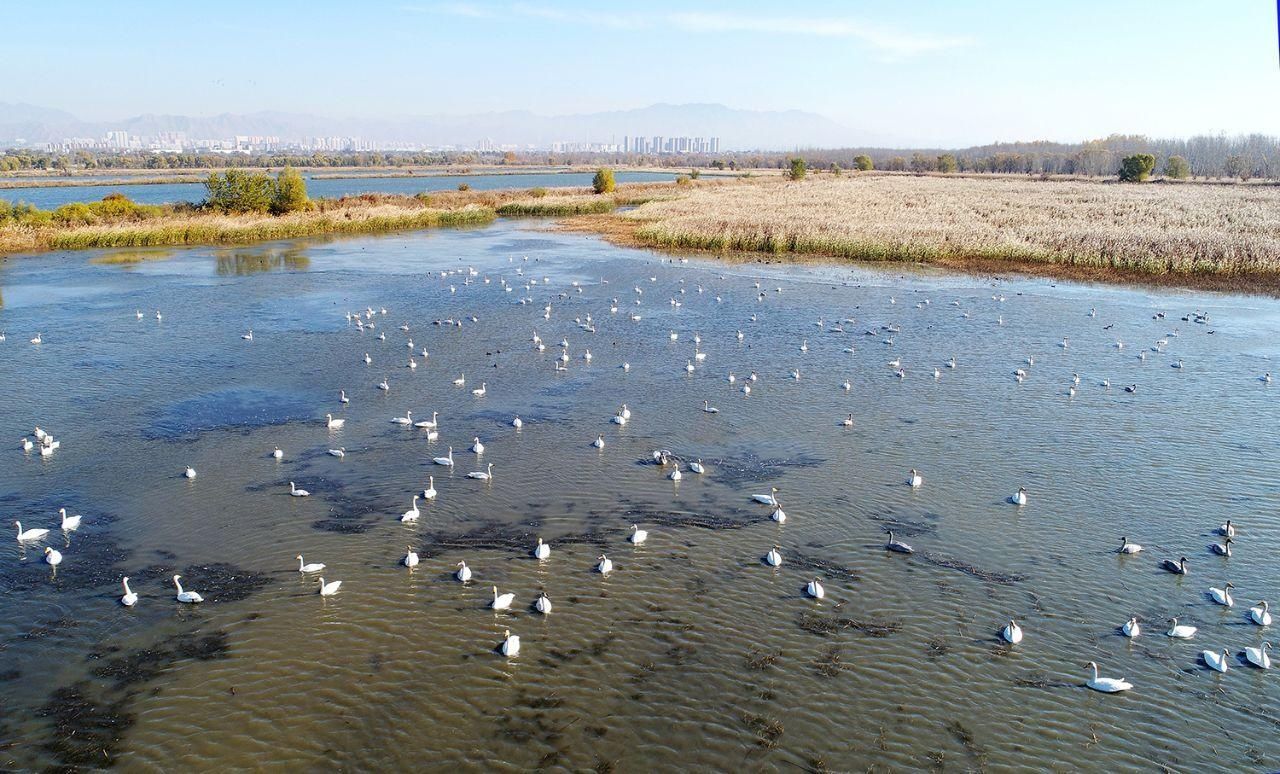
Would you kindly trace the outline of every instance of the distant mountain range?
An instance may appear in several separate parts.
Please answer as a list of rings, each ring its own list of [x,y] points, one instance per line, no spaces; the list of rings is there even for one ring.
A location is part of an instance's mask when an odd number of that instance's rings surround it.
[[[638,109],[545,117],[526,110],[462,115],[431,115],[384,118],[334,118],[272,111],[206,116],[144,114],[115,121],[84,121],[65,111],[26,104],[0,104],[0,147],[7,147],[21,141],[31,145],[77,137],[102,138],[107,131],[122,130],[136,136],[154,136],[162,132],[185,132],[190,139],[220,139],[240,135],[279,136],[283,142],[322,136],[358,137],[380,143],[402,142],[423,145],[474,145],[483,138],[498,144],[548,146],[556,142],[621,143],[623,136],[720,136],[722,150],[833,147],[874,144],[878,138],[862,135],[819,114],[797,110],[779,111],[738,110],[717,104],[658,104]]]

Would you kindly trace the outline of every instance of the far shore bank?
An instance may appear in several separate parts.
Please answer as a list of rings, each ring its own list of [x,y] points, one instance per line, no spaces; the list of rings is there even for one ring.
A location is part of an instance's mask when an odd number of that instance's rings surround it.
[[[555,227],[599,235],[614,244],[686,254],[700,253],[731,261],[790,262],[849,262],[888,270],[894,264],[926,266],[984,276],[1020,274],[1070,281],[1115,283],[1280,296],[1280,189],[1270,186],[1119,185],[1096,182],[853,174],[786,181],[779,177],[622,184],[612,194],[596,195],[588,188],[449,190],[414,196],[375,194],[316,200],[309,210],[284,216],[233,216],[170,207],[142,222],[0,227],[0,255],[55,250],[249,243],[323,234],[372,233],[460,225],[484,225],[499,217],[560,218]]]
[[[466,166],[445,166],[393,167],[297,167],[307,178],[315,180],[366,179],[460,178],[484,176],[504,176],[578,174],[592,173],[598,168],[593,166],[548,166],[544,167]],[[198,169],[165,171],[151,170],[79,170],[70,175],[26,172],[0,175],[0,199],[4,190],[26,188],[107,186],[114,185],[201,184],[210,173],[224,171],[220,169],[202,168]],[[628,166],[613,168],[616,173],[645,173],[671,175],[688,174],[688,168],[670,167]],[[713,170],[700,170],[700,174],[712,177],[738,177],[752,172]],[[246,167],[242,169],[273,174],[279,172],[282,167]]]

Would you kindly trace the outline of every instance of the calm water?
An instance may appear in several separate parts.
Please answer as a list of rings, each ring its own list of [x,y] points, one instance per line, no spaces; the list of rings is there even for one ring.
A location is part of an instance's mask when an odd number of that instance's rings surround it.
[[[0,263],[0,393],[0,514],[30,527],[56,527],[58,506],[85,516],[78,533],[48,539],[66,555],[55,577],[36,548],[0,541],[0,766],[117,765],[126,770],[322,768],[694,770],[1057,769],[1273,770],[1280,766],[1277,675],[1243,665],[1235,654],[1272,636],[1245,618],[1258,599],[1280,602],[1278,385],[1260,383],[1280,349],[1280,306],[1273,300],[816,267],[677,261],[507,220],[489,228],[241,248],[182,249],[133,266],[92,264],[100,254],[45,255]],[[1129,694],[1101,695],[1083,687],[1086,660],[1137,685]],[[648,458],[661,446],[709,470],[673,483]],[[63,443],[50,458],[19,451],[17,441],[39,423]],[[345,585],[330,599],[296,571],[299,552]],[[1241,525],[1233,559],[1212,556],[1213,530],[1228,517]],[[397,520],[432,474],[439,494],[415,526]],[[781,526],[747,498],[776,484],[789,517]],[[438,442],[388,421],[407,411],[442,423]],[[1197,660],[1201,648],[1232,650],[1232,670],[1218,675]],[[167,577],[178,570],[206,602],[179,606]],[[389,310],[362,334],[343,315],[367,307]],[[1162,636],[1171,615],[1201,628],[1189,642]],[[1026,629],[1020,646],[1002,646],[996,632],[1012,616]],[[882,551],[887,527],[918,549],[911,557]],[[511,613],[486,609],[493,585],[517,595]],[[1213,606],[1206,591],[1234,581],[1236,608]],[[524,639],[518,659],[494,653],[507,628]],[[1158,559],[1189,557],[1187,578],[1159,572]],[[126,573],[142,599],[132,610],[117,604]],[[1147,633],[1130,642],[1116,628],[1138,615]],[[1123,534],[1147,548],[1132,558],[1113,553]],[[547,618],[529,610],[540,588],[555,604]],[[607,579],[590,570],[603,550],[617,567]],[[529,557],[538,535],[553,545],[548,563]],[[624,540],[633,521],[651,532],[640,548]],[[397,564],[410,544],[423,556],[414,572]],[[464,558],[476,575],[468,587],[450,575]],[[562,336],[569,340],[568,372],[553,369]],[[819,576],[826,599],[806,600],[802,587]],[[776,543],[785,560],[775,571],[760,559]],[[624,401],[634,414],[622,428],[608,420]],[[430,462],[453,445],[455,472]],[[1208,326],[1178,319],[1197,308],[1211,314]],[[926,478],[919,491],[903,484],[911,466]],[[696,333],[707,359],[690,375]],[[1021,485],[1031,493],[1023,509],[1006,500]],[[326,412],[347,418],[342,431],[326,430]],[[492,461],[491,483],[465,478]],[[752,370],[759,374],[749,397],[737,389]],[[488,446],[481,459],[466,450],[476,435]],[[477,316],[458,329],[431,322]],[[420,367],[407,369],[411,335]],[[290,480],[313,494],[289,498]]]
[[[432,176],[375,178],[307,179],[308,194],[313,197],[335,197],[371,192],[413,195],[424,191],[454,190],[463,182],[477,190],[590,185],[594,173],[547,173],[504,175]],[[52,209],[70,202],[96,201],[113,192],[122,193],[138,203],[155,204],[185,201],[202,201],[207,193],[204,183],[179,183],[175,184],[141,184],[51,187],[35,187],[0,189],[0,199],[26,202],[43,209]],[[674,180],[676,173],[620,172],[616,174],[618,182],[649,182]]]

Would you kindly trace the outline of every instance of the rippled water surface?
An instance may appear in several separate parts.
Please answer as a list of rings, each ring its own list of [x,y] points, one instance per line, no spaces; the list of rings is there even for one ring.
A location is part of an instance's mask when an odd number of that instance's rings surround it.
[[[112,253],[28,256],[0,263],[0,395],[0,516],[55,530],[46,541],[66,556],[55,575],[37,544],[0,543],[0,766],[21,769],[118,766],[126,770],[369,769],[836,770],[891,768],[1273,770],[1280,766],[1277,675],[1247,666],[1237,654],[1270,636],[1246,618],[1257,600],[1280,601],[1277,389],[1259,380],[1280,350],[1280,306],[1273,300],[816,266],[680,261],[543,229],[532,220],[481,229],[160,253],[134,264],[103,263]],[[1137,686],[1121,696],[1087,691],[1083,663]],[[54,433],[63,446],[47,458],[17,448],[36,424]],[[330,599],[296,569],[299,552],[344,586]],[[412,525],[398,520],[431,475],[439,495]],[[1210,552],[1225,519],[1241,525],[1230,560]],[[654,448],[671,449],[685,473],[678,483],[650,460]],[[748,498],[779,486],[786,524]],[[206,602],[179,606],[168,578],[176,571]],[[1230,649],[1229,672],[1210,672],[1198,658],[1202,649]],[[439,440],[388,420],[439,416]],[[997,632],[1012,616],[1027,633],[1019,646],[1003,646]],[[1191,641],[1162,635],[1173,615],[1200,628]],[[1212,605],[1207,589],[1233,581],[1235,608]],[[516,595],[511,612],[487,610],[492,585]],[[59,506],[85,518],[68,540],[57,529]],[[910,557],[882,550],[888,528],[917,549]],[[523,638],[517,659],[496,654],[505,629]],[[369,307],[377,327],[361,332],[343,315]],[[1160,572],[1159,559],[1188,557],[1190,576]],[[118,604],[123,574],[142,598],[133,609]],[[1146,632],[1131,642],[1117,628],[1133,615]],[[1122,535],[1146,547],[1138,556],[1116,555]],[[531,611],[539,589],[555,604],[549,617]],[[549,562],[530,557],[537,536],[553,546]],[[625,541],[632,522],[650,531],[641,547]],[[617,567],[607,578],[591,571],[601,552]],[[398,564],[410,545],[423,557],[413,572]],[[461,559],[475,571],[469,586],[451,577]],[[803,596],[814,577],[827,589],[821,602]],[[777,544],[785,563],[773,570],[761,558]],[[633,414],[623,427],[609,421],[624,402]],[[1020,485],[1030,492],[1025,508],[1007,502]],[[904,484],[912,466],[925,478],[917,491]],[[454,469],[431,464],[453,446]],[[339,431],[324,427],[327,412],[347,420]],[[493,463],[491,482],[465,477]],[[568,338],[567,371],[552,364]],[[289,497],[291,480],[312,496]]]

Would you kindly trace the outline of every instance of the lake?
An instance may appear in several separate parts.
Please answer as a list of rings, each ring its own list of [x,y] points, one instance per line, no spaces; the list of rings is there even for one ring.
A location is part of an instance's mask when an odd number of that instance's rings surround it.
[[[1244,664],[1238,653],[1275,635],[1248,622],[1249,606],[1279,599],[1280,386],[1261,381],[1280,353],[1280,304],[1271,299],[844,266],[681,259],[549,230],[540,220],[501,220],[489,227],[227,248],[209,247],[122,253],[47,254],[1,261],[0,514],[52,533],[39,543],[0,542],[0,764],[7,769],[118,765],[126,769],[292,769],[853,770],[857,769],[1274,770],[1280,766],[1276,675]],[[1087,690],[1087,661],[1136,687],[1116,696]],[[47,458],[17,446],[39,424],[62,444]],[[399,519],[432,476],[438,493],[413,524]],[[440,422],[439,439],[389,421],[406,413]],[[1226,519],[1240,526],[1229,560],[1211,552]],[[172,574],[206,598],[199,606],[175,602]],[[1199,652],[1230,649],[1230,671],[1210,672]],[[776,486],[787,520],[749,499]],[[1207,589],[1233,581],[1236,607],[1213,605]],[[1171,616],[1200,629],[1189,641],[1164,636]],[[516,595],[510,612],[489,610],[493,586]],[[508,629],[523,641],[515,659],[495,652]],[[57,528],[59,507],[84,519],[67,538]],[[684,476],[652,462],[654,449],[670,449]],[[1026,638],[1010,647],[998,632],[1013,617]],[[1190,575],[1164,573],[1159,560],[1188,557]],[[118,603],[125,574],[141,600],[129,609]],[[318,576],[344,582],[336,597],[318,596]],[[298,573],[297,555],[328,566],[316,575]],[[884,551],[890,528],[915,554]],[[65,555],[56,572],[41,560],[45,544]],[[347,315],[370,309],[374,328],[361,331]],[[554,602],[549,616],[531,610],[540,590]],[[1146,548],[1134,556],[1117,555],[1122,536]],[[539,536],[552,547],[545,563],[530,556]],[[1118,631],[1133,616],[1145,630],[1133,640]],[[466,586],[452,576],[461,560],[475,573]],[[422,557],[412,572],[399,563],[410,546]],[[628,543],[632,523],[649,531],[647,543]],[[607,577],[593,571],[601,553],[616,565]],[[784,562],[774,569],[761,559],[776,544]],[[633,414],[624,426],[610,421],[624,403]],[[452,446],[454,468],[431,464]],[[467,478],[493,463],[490,482]],[[816,577],[826,598],[804,595]],[[1008,502],[1024,486],[1028,505]]]
[[[488,190],[517,188],[590,186],[594,173],[588,172],[564,173],[498,174],[380,177],[307,179],[308,194],[314,198],[326,197],[333,198],[369,192],[411,195],[426,191],[455,190],[459,184],[466,183],[476,190]],[[137,203],[158,204],[185,201],[197,202],[205,199],[207,192],[203,183],[174,183],[170,184],[132,184],[52,187],[20,187],[0,189],[0,198],[12,202],[26,202],[43,209],[52,209],[70,202],[96,201],[111,193],[122,193]],[[618,183],[669,182],[675,179],[677,173],[643,172],[617,172],[615,176]]]

